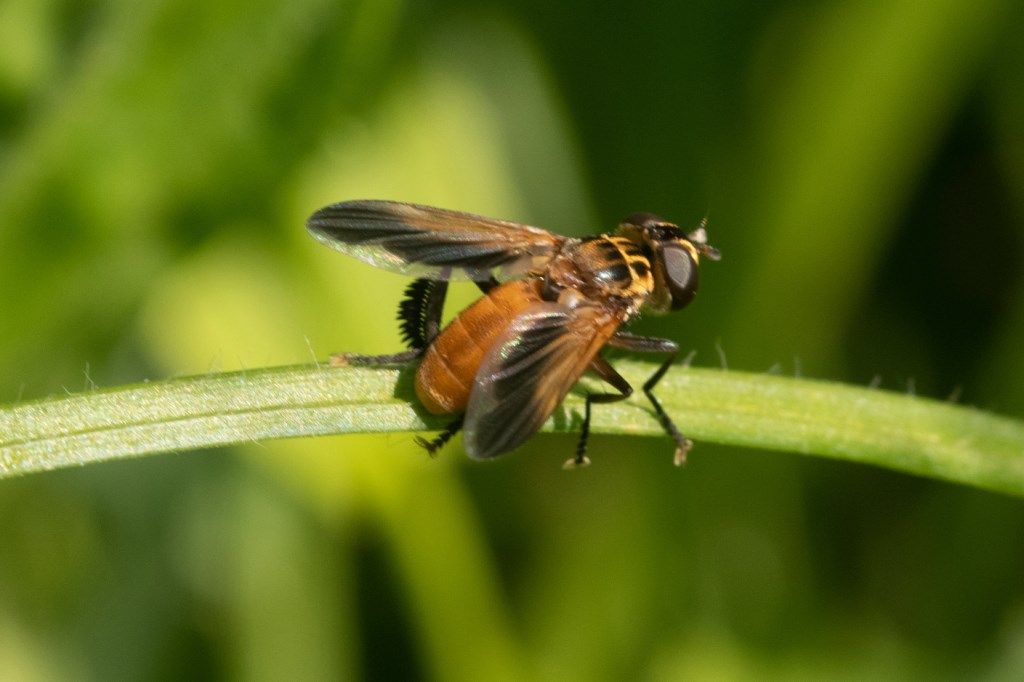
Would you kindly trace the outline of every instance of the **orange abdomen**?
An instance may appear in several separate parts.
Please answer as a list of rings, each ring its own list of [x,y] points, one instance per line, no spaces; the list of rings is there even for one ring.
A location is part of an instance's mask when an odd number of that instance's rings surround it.
[[[476,375],[487,353],[499,336],[522,311],[541,300],[540,293],[541,281],[532,279],[510,281],[495,288],[464,310],[447,325],[426,351],[417,372],[415,388],[420,401],[428,411],[434,414],[453,414],[465,411]]]

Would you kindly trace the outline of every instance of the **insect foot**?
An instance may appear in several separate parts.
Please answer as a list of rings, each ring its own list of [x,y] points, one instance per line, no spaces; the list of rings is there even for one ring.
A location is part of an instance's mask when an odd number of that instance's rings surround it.
[[[567,460],[562,466],[563,470],[572,470],[580,468],[585,468],[591,466],[591,459],[585,455],[581,457],[574,457]]]
[[[693,443],[690,439],[686,438],[681,446],[676,449],[673,459],[673,464],[676,466],[682,466],[686,463],[688,452],[693,448]]]
[[[440,445],[426,439],[421,436],[417,436],[413,439],[417,445],[425,450],[430,458],[436,458]]]

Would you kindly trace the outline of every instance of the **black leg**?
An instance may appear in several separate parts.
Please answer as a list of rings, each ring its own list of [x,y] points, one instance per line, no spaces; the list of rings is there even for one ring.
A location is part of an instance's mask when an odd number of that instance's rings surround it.
[[[440,332],[440,325],[448,284],[447,278],[450,274],[450,268],[439,273],[440,279],[417,279],[406,288],[404,297],[399,305],[397,314],[403,339],[410,349],[424,350]]]
[[[331,355],[329,361],[330,366],[335,367],[357,366],[368,367],[378,367],[401,366],[408,364],[419,358],[423,351],[419,349],[413,349],[398,353],[382,355],[366,355],[350,353],[336,353]]]
[[[429,341],[437,334],[441,312],[447,289],[447,282],[428,279],[417,279],[410,283],[405,290],[403,299],[399,303],[397,314],[402,339],[409,349],[423,350],[429,345]]]
[[[426,450],[430,457],[436,456],[436,452],[442,447],[455,435],[461,430],[463,423],[463,416],[460,416],[453,421],[437,436],[433,440],[428,440],[420,436],[415,437],[415,442]]]
[[[677,466],[685,463],[687,453],[692,447],[692,442],[681,433],[654,394],[653,389],[665,374],[678,355],[680,346],[671,340],[652,337],[645,337],[619,331],[609,340],[608,345],[638,352],[657,352],[670,354],[667,358],[643,385],[643,391],[652,404],[663,427],[675,442],[677,447],[673,460]]]
[[[589,369],[595,372],[602,379],[613,386],[620,393],[587,393],[585,400],[585,413],[575,457],[566,461],[562,468],[568,469],[586,466],[590,464],[590,460],[586,455],[586,451],[591,419],[591,404],[596,403],[610,403],[625,400],[633,393],[633,387],[603,358],[598,356],[591,362]]]
[[[403,339],[411,349],[425,350],[441,331],[441,322],[451,268],[447,268],[438,273],[438,279],[417,279],[406,288],[404,297],[399,305],[397,317],[400,323]],[[484,294],[500,284],[492,275],[487,281],[474,281]]]
[[[424,349],[435,339],[440,332],[440,326],[447,289],[448,281],[441,281],[436,283],[436,287],[427,301],[424,314],[424,329],[426,342]]]
[[[362,366],[375,367],[404,365],[417,360],[440,332],[440,325],[448,282],[444,280],[417,279],[406,288],[405,296],[399,305],[398,314],[402,336],[411,349],[399,353],[378,355],[368,355],[349,353],[338,353],[330,355],[330,365],[335,367],[342,366]],[[441,276],[448,276],[443,271]]]
[[[425,349],[437,336],[440,332],[440,326],[447,289],[448,281],[444,279],[431,281],[432,286],[429,293],[421,303],[422,311],[419,316],[423,319],[423,336],[424,342],[422,348]],[[492,276],[487,282],[474,282],[482,292],[486,294],[492,289],[500,284],[497,279]],[[444,270],[441,277],[447,277],[450,273]],[[400,318],[402,318],[402,310],[400,309]]]
[[[418,359],[440,332],[440,326],[448,283],[447,278],[450,272],[443,271],[439,275],[440,279],[417,279],[407,287],[404,297],[399,306],[398,315],[404,340],[410,345],[410,349],[399,353],[378,355],[369,355],[349,353],[337,353],[330,356],[331,367],[354,366],[381,367],[406,365]],[[482,292],[486,293],[501,283],[493,276],[487,281],[475,282]]]
[[[500,285],[500,283],[493,275],[486,281],[475,281],[475,283],[481,291],[486,294],[490,292],[494,288]]]

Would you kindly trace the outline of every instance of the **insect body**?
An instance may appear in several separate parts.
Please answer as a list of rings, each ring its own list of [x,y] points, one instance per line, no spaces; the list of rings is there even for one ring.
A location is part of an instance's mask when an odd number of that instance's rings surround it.
[[[590,369],[618,392],[587,394],[579,445],[566,466],[587,465],[586,450],[592,404],[622,400],[632,395],[633,388],[599,353],[604,346],[668,354],[665,360],[642,387],[666,430],[676,443],[676,462],[681,464],[691,444],[679,431],[651,391],[677,356],[678,346],[671,340],[632,335],[620,329],[643,309],[658,314],[683,308],[697,293],[699,256],[719,259],[718,251],[707,244],[703,224],[687,236],[676,226],[650,214],[635,214],[621,224],[615,234],[579,239],[559,236],[538,228],[419,205],[382,201],[350,201],[324,207],[311,216],[306,226],[318,241],[377,266],[419,277],[409,288],[398,312],[410,351],[387,356],[338,355],[334,361],[343,364],[396,364],[419,360],[415,391],[426,409],[432,413],[459,415],[434,441],[420,441],[432,453],[462,428],[467,454],[484,460],[512,450],[537,432],[583,373]],[[440,330],[441,311],[450,279],[471,279],[486,294]]]
[[[456,414],[464,412],[468,405],[475,378],[487,352],[493,346],[501,332],[508,328],[522,313],[543,301],[540,281],[528,280],[512,280],[494,288],[468,308],[462,311],[426,349],[418,369],[415,386],[418,397],[428,411],[434,414]]]

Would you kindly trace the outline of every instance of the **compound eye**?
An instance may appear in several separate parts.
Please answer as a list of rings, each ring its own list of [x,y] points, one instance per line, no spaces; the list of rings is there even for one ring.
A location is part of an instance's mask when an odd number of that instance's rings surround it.
[[[688,250],[678,246],[663,246],[662,251],[666,282],[672,299],[671,309],[676,310],[682,308],[692,301],[696,294],[699,281],[697,264]]]

